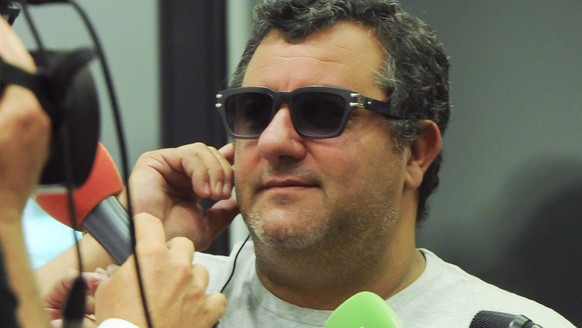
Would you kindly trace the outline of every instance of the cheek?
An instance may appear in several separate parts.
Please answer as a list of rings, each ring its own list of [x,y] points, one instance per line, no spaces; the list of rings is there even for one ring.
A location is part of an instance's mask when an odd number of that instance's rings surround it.
[[[355,155],[342,155],[341,157],[337,157],[334,159],[328,158],[322,168],[321,173],[326,177],[332,179],[336,183],[341,185],[348,184],[352,184],[362,178],[361,173],[365,168]]]
[[[314,160],[317,164],[317,174],[321,179],[323,185],[324,191],[329,198],[341,198],[340,202],[347,201],[352,197],[356,197],[365,190],[370,184],[370,178],[367,176],[368,172],[368,158],[365,154],[358,152],[349,152],[344,151],[340,152],[329,152],[321,153]],[[339,147],[336,149],[350,149],[343,147]]]
[[[238,171],[240,172],[247,171],[251,168],[252,164],[255,160],[251,154],[256,153],[256,150],[252,149],[245,141],[236,140],[234,144],[234,161],[233,161],[235,172],[235,177]]]
[[[342,149],[356,149],[356,151],[342,154],[329,163],[327,175],[333,174],[333,179],[340,189],[341,188],[340,192],[359,198],[370,196],[370,193],[380,192],[385,193],[386,189],[397,190],[402,187],[404,179],[404,168],[402,154],[398,153],[388,144],[383,144],[376,141],[373,145],[362,138],[360,143]]]

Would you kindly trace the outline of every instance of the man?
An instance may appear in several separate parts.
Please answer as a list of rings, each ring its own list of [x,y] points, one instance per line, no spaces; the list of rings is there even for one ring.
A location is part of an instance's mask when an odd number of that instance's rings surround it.
[[[219,327],[322,327],[331,312],[352,295],[367,289],[383,297],[399,316],[405,327],[468,327],[476,312],[487,310],[526,315],[540,325],[550,327],[573,327],[569,322],[550,309],[487,284],[415,246],[416,223],[425,217],[427,199],[438,183],[441,142],[449,117],[448,61],[438,40],[426,25],[402,11],[397,2],[382,0],[263,0],[256,9],[255,28],[234,77],[233,88],[219,93],[216,103],[234,142],[218,150],[200,143],[147,153],[138,160],[130,180],[136,212],[146,212],[163,219],[167,237],[187,236],[202,250],[225,228],[240,210],[253,242],[237,248],[231,258],[198,254],[194,260],[207,266],[210,276],[209,292],[223,289],[229,303]],[[89,267],[106,265],[110,260],[90,236],[84,242]],[[68,253],[41,270],[48,274],[70,264]],[[204,197],[219,201],[205,212],[199,204]],[[234,187],[237,200],[230,197]]]
[[[26,201],[38,182],[41,171],[49,153],[51,122],[32,92],[24,87],[8,83],[6,90],[0,90],[0,293],[0,321],[3,327],[50,327],[49,320],[43,305],[27,256],[21,220]],[[208,281],[207,273],[203,266],[191,266],[194,250],[192,242],[184,238],[176,238],[166,243],[163,227],[158,219],[144,213],[136,217],[137,236],[140,240],[136,247],[141,260],[144,282],[150,286],[145,293],[149,300],[149,307],[154,327],[179,327],[183,321],[196,321],[197,327],[211,327],[224,312],[225,302],[224,296],[218,294],[206,296],[205,291]],[[137,285],[126,282],[136,276],[133,257],[110,277],[103,277],[95,296],[96,316],[100,328],[145,326],[146,322]],[[31,57],[4,19],[0,19],[0,63],[15,66],[32,73],[36,70]],[[67,294],[61,292],[63,284],[72,283],[70,279],[65,279],[51,290],[44,299],[60,306],[65,302]],[[177,297],[182,298],[180,303],[174,302]]]

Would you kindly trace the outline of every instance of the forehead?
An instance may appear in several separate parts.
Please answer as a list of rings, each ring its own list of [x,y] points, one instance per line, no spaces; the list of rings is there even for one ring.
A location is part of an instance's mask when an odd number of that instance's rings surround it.
[[[290,43],[285,41],[278,30],[272,30],[260,43],[248,66],[243,82],[243,86],[267,86],[279,91],[288,91],[305,85],[324,85],[341,87],[364,93],[370,96],[374,96],[370,90],[375,89],[374,93],[381,92],[374,82],[376,74],[383,62],[383,50],[374,34],[365,26],[351,22],[342,22],[322,31],[315,33],[299,43]]]

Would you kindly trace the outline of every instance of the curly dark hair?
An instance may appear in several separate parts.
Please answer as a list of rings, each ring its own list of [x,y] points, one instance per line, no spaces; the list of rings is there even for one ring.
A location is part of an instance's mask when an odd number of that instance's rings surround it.
[[[402,150],[413,142],[423,129],[420,120],[433,120],[443,135],[447,126],[450,114],[449,91],[449,62],[442,45],[428,25],[404,11],[396,0],[262,0],[255,6],[253,31],[232,80],[232,86],[237,87],[241,85],[248,65],[261,40],[273,29],[279,30],[287,42],[298,43],[314,33],[325,29],[340,21],[352,21],[361,23],[371,28],[385,50],[385,58],[375,82],[388,94],[392,106],[407,114],[407,120],[390,120],[389,124],[398,149]],[[440,153],[425,173],[419,192],[417,223],[423,221],[428,213],[427,199],[439,184],[438,172],[443,161]]]

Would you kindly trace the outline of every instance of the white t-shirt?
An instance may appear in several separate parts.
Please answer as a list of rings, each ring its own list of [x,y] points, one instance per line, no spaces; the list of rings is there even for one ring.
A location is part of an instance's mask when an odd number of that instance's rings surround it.
[[[533,301],[503,290],[485,282],[467,273],[456,266],[445,262],[428,250],[420,249],[427,261],[425,271],[414,283],[387,300],[388,305],[394,310],[406,328],[456,328],[467,328],[476,314],[482,310],[486,310],[525,316],[545,328],[566,328],[574,326],[556,312]],[[273,327],[281,328],[294,327],[322,327],[332,311],[314,310],[293,305],[278,298],[269,292],[260,282],[255,273],[255,257],[253,244],[249,242],[242,249],[236,263],[234,274],[224,293],[228,301],[227,309],[218,327],[234,327],[238,328]],[[232,271],[237,246],[230,257],[197,253],[194,262],[202,264],[208,269],[210,278],[208,291],[220,291],[224,285]]]

